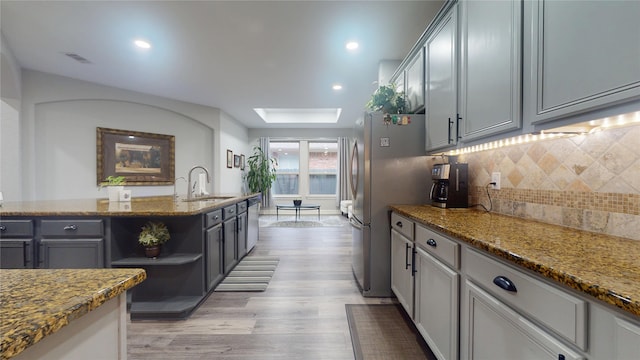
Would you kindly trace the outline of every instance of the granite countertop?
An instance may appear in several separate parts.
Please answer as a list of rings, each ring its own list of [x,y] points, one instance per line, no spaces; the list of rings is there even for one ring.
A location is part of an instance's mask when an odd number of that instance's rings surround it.
[[[142,269],[38,269],[0,270],[0,359],[10,359],[47,336],[56,332],[74,320],[97,308],[107,301],[116,297],[146,279],[146,272]]]
[[[396,205],[390,207],[393,211],[424,224],[433,229],[452,236],[478,248],[537,273],[547,278],[594,297],[639,317],[640,314],[640,241],[589,232],[471,209],[440,209],[427,205]]]
[[[181,216],[198,214],[210,210],[239,202],[260,194],[222,194],[210,195],[202,200],[190,201],[184,201],[186,197],[180,197],[176,199],[172,196],[145,197],[133,198],[131,202],[110,202],[106,199],[81,199],[38,201],[5,202],[0,208],[0,216],[112,216]]]

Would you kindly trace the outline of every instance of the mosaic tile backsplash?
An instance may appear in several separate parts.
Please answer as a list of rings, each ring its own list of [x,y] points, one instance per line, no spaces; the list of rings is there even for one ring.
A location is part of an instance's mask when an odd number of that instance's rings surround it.
[[[487,195],[487,186],[490,181],[492,172],[501,172],[501,190],[488,190],[492,201],[492,211],[504,214],[590,231],[640,240],[640,124],[629,127],[611,129],[585,135],[543,141],[460,155],[457,161],[468,163],[470,176],[470,204],[481,203],[488,208],[491,204]],[[440,158],[432,158],[431,162],[440,162]]]

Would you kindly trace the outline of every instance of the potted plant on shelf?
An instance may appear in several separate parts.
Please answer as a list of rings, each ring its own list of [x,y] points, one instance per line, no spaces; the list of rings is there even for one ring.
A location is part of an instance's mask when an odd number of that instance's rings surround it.
[[[259,192],[265,194],[271,187],[276,178],[276,171],[277,161],[273,158],[268,157],[260,147],[256,146],[254,149],[254,154],[247,159],[247,162],[249,169],[246,175],[246,180],[250,191],[255,193]]]
[[[403,113],[405,110],[405,102],[404,93],[397,91],[395,84],[381,85],[372,95],[370,100],[366,103],[366,108],[372,111],[381,111],[386,114],[392,114]]]
[[[138,239],[139,243],[145,248],[145,254],[147,257],[156,258],[160,253],[160,245],[166,243],[170,238],[170,234],[168,228],[164,223],[155,221],[148,221],[142,228]]]
[[[101,190],[103,187],[107,187],[108,196],[109,202],[115,202],[119,201],[120,192],[124,189],[124,186],[126,182],[124,176],[114,176],[110,175],[104,181],[100,183],[99,189]]]

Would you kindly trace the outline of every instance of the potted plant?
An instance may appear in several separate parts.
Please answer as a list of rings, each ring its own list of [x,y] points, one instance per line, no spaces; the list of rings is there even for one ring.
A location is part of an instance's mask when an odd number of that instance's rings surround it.
[[[247,159],[247,162],[249,169],[246,175],[246,180],[250,191],[256,193],[256,192],[265,193],[270,189],[272,184],[276,178],[276,171],[277,161],[273,158],[268,157],[260,147],[256,146],[254,149],[254,154]]]
[[[404,113],[405,103],[404,93],[397,91],[395,84],[381,85],[372,95],[370,100],[366,104],[367,109],[374,111],[381,111],[386,114],[391,114]]]
[[[119,201],[120,191],[124,190],[124,186],[126,182],[124,176],[114,176],[110,175],[104,181],[100,183],[99,189],[102,189],[103,187],[107,187],[108,194],[108,198],[110,202],[115,202]]]
[[[160,245],[166,243],[170,238],[169,230],[164,223],[155,221],[148,221],[142,228],[138,239],[139,243],[145,248],[145,256],[156,258],[160,253]]]

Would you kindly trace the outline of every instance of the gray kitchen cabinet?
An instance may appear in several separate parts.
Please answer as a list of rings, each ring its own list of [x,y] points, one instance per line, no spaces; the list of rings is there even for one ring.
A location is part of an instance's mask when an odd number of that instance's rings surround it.
[[[237,247],[237,218],[236,213],[237,211],[235,203],[234,205],[223,208],[223,267],[225,275],[229,273],[238,262]]]
[[[424,88],[425,90],[424,81],[425,83],[424,66],[424,48],[420,46],[411,59],[406,68],[405,73],[406,83],[404,88],[406,101],[406,106],[405,113],[419,113],[424,111],[425,99]]]
[[[399,302],[410,316],[413,316],[414,286],[414,278],[412,273],[413,269],[413,242],[402,235],[393,228],[391,231],[391,288]]]
[[[458,334],[459,314],[459,289],[460,275],[457,270],[459,265],[459,245],[452,241],[420,225],[416,225],[415,296],[414,323],[436,357],[441,360],[458,358],[459,338]]]
[[[105,244],[104,239],[43,239],[39,241],[38,250],[38,268],[54,269],[75,268],[104,268],[104,250]]]
[[[223,231],[221,221],[222,223],[222,209],[217,209],[210,212],[205,215],[206,233],[205,242],[206,259],[205,259],[207,291],[212,290],[224,278],[223,267]]]
[[[526,120],[534,125],[552,120],[639,99],[640,95],[640,22],[640,1],[588,1],[584,2],[539,0],[531,2],[530,16],[531,32],[528,39],[531,62],[525,81]]]
[[[462,308],[469,313],[463,318],[465,322],[462,326],[468,342],[464,348],[461,359],[508,359],[531,360],[583,359],[585,358],[553,337],[499,300],[470,281],[466,281],[464,289],[467,306]]]
[[[521,108],[522,84],[521,80],[522,62],[521,52],[522,48],[522,1],[460,1],[460,72],[459,111],[461,118],[459,128],[462,141],[467,141],[521,128],[522,123]]]
[[[105,258],[104,221],[100,219],[85,219],[69,218],[67,219],[48,219],[40,220],[40,227],[41,237],[37,243],[38,262],[35,267],[44,268],[105,268]]]
[[[34,246],[34,232],[32,220],[10,220],[0,219],[0,268],[11,268],[16,269],[33,268]]]
[[[223,260],[222,256],[223,252],[223,234],[222,225],[220,224],[206,230],[206,253],[207,255],[206,260],[207,282],[207,291],[209,291],[215,287],[224,277],[223,270]]]
[[[459,124],[457,108],[457,49],[458,45],[457,38],[457,4],[454,4],[439,21],[434,29],[427,38],[425,45],[425,91],[426,151],[443,149],[455,146],[458,141],[458,128]]]

